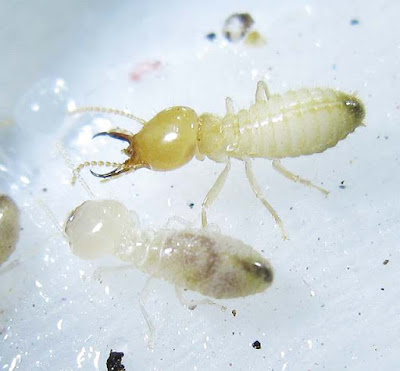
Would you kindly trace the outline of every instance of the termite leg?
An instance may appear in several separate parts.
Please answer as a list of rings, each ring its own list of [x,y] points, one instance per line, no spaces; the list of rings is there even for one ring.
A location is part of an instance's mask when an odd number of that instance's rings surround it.
[[[233,102],[231,98],[227,97],[226,100],[226,106],[227,114],[234,114],[234,109]]]
[[[203,304],[212,305],[217,305],[216,303],[209,299],[205,298],[206,299],[194,300],[188,300],[183,296],[184,289],[180,287],[176,286],[175,287],[175,291],[178,298],[182,305],[188,307],[189,310],[193,310],[199,305],[205,305]]]
[[[173,216],[169,217],[165,225],[165,229],[172,229],[174,225],[174,224],[178,224],[184,227],[189,228],[192,224],[191,222],[181,217],[177,216]]]
[[[298,175],[292,173],[284,167],[283,166],[279,160],[273,160],[272,163],[274,169],[287,178],[293,181],[294,182],[300,183],[309,187],[311,187],[315,188],[325,195],[326,196],[328,196],[329,192],[329,191],[314,184],[310,181],[306,179],[302,178]]]
[[[145,310],[145,305],[150,292],[150,284],[153,277],[149,277],[146,282],[145,285],[142,290],[139,301],[140,309],[147,325],[149,330],[148,338],[147,343],[149,349],[154,349],[155,328],[146,309]]]
[[[255,98],[256,102],[267,101],[270,99],[270,94],[267,85],[264,81],[259,81],[257,84],[257,86]]]
[[[70,109],[68,113],[71,114],[87,112],[94,112],[107,113],[122,116],[133,120],[138,122],[143,125],[147,124],[146,123],[146,120],[144,120],[135,116],[129,112],[124,111],[116,109],[106,107],[88,106],[84,106],[86,107],[82,107],[74,108]]]
[[[202,210],[201,214],[202,220],[202,226],[203,228],[207,226],[207,222],[206,209],[215,201],[224,185],[231,166],[230,160],[229,159],[224,169],[218,177],[216,181],[212,187],[207,194],[202,204]]]
[[[258,184],[255,179],[252,167],[251,161],[248,159],[245,160],[245,166],[246,174],[252,188],[252,189],[256,196],[270,212],[279,228],[281,229],[282,236],[284,240],[288,239],[288,236],[286,232],[282,221],[273,207],[266,201]]]

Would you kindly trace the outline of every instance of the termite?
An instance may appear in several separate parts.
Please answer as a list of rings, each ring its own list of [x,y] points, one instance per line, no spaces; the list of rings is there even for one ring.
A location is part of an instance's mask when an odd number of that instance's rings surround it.
[[[186,225],[183,229],[162,228],[156,231],[141,229],[137,214],[133,211],[129,211],[122,203],[112,200],[85,201],[72,212],[65,223],[65,233],[73,253],[83,259],[94,259],[108,254],[113,255],[150,275],[151,277],[164,279],[175,285],[178,296],[182,303],[193,309],[199,304],[216,304],[209,299],[186,301],[182,299],[182,289],[191,289],[211,298],[224,299],[243,297],[265,291],[272,284],[274,275],[271,265],[261,254],[241,241],[224,235],[208,227],[199,229],[187,227],[187,222],[177,219]],[[154,344],[155,328],[145,308],[145,301],[148,294],[149,278],[140,296],[140,308],[149,329],[148,347],[153,348]],[[226,306],[220,308],[226,310]]]
[[[365,116],[364,104],[354,95],[328,88],[305,88],[279,95],[275,94],[271,95],[265,82],[258,81],[254,104],[247,110],[240,110],[236,115],[231,97],[226,98],[226,114],[223,118],[215,114],[205,113],[198,116],[194,110],[188,107],[176,106],[165,109],[147,122],[129,113],[109,108],[93,107],[82,107],[71,111],[76,113],[91,111],[121,115],[133,119],[144,126],[136,135],[121,129],[98,133],[94,137],[105,135],[125,141],[130,145],[123,151],[129,158],[123,163],[115,163],[100,161],[84,162],[75,169],[72,183],[76,181],[80,171],[87,166],[115,166],[114,170],[105,174],[91,173],[100,178],[107,179],[142,168],[146,168],[157,171],[173,170],[187,164],[194,156],[201,161],[206,157],[217,162],[226,163],[225,167],[206,196],[202,204],[202,225],[207,226],[206,211],[217,197],[225,182],[231,166],[230,158],[235,158],[244,161],[247,177],[254,193],[272,215],[281,230],[284,239],[288,238],[282,222],[275,210],[264,197],[253,173],[251,159],[256,158],[270,159],[274,168],[288,179],[317,189],[326,196],[329,192],[283,167],[279,159],[320,153],[334,146],[361,125]]]
[[[137,268],[153,277],[164,279],[179,287],[198,292],[206,296],[219,299],[227,299],[247,296],[265,291],[273,282],[273,270],[269,262],[258,252],[241,241],[207,228],[186,228],[180,229],[162,228],[156,231],[142,229],[135,211],[130,211],[120,202],[112,200],[85,201],[73,211],[66,222],[65,231],[74,254],[84,259],[93,259],[108,254],[113,255]]]

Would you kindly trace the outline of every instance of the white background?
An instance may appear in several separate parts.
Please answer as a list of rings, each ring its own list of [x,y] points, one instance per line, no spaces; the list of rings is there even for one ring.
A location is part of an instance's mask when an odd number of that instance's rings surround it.
[[[126,1],[0,2],[1,45],[0,74],[0,190],[14,198],[21,209],[21,234],[17,250],[0,269],[0,368],[8,370],[104,370],[110,349],[125,352],[123,362],[127,370],[362,370],[393,369],[398,362],[399,308],[399,194],[400,42],[398,29],[400,6],[396,1],[338,1],[323,1],[201,1],[149,1],[145,4]],[[123,143],[110,139],[90,139],[97,131],[118,126],[134,131],[140,127],[126,119],[98,114],[69,117],[64,113],[68,103],[109,106],[128,110],[145,119],[171,105],[187,105],[199,112],[225,113],[224,97],[232,97],[236,109],[250,107],[258,79],[266,80],[272,93],[301,87],[327,86],[358,94],[368,109],[365,124],[337,146],[321,154],[283,161],[289,169],[331,190],[328,199],[313,190],[290,182],[273,171],[267,159],[254,162],[257,181],[285,223],[291,240],[284,242],[270,215],[255,198],[247,182],[242,162],[234,161],[227,184],[209,213],[210,221],[219,225],[223,233],[239,238],[268,257],[275,269],[275,282],[267,292],[247,298],[220,302],[228,307],[226,313],[208,305],[191,311],[181,305],[169,282],[155,281],[146,307],[157,329],[154,351],[146,348],[147,329],[140,312],[138,299],[147,275],[125,267],[111,258],[93,262],[83,261],[72,255],[56,223],[63,224],[69,212],[90,197],[81,185],[70,186],[71,172],[55,146],[60,141],[75,164],[91,159],[121,161]],[[169,174],[142,170],[103,184],[84,170],[81,175],[97,198],[116,198],[138,214],[144,228],[162,229],[169,216],[177,215],[200,225],[201,202],[223,167],[209,160],[193,162]],[[226,42],[220,33],[224,21],[231,13],[247,11],[255,18],[255,28],[267,37],[267,45],[257,48]],[[131,81],[130,74],[141,62],[161,61],[161,68],[145,74],[140,82]],[[204,38],[209,31],[218,34],[215,43]],[[258,339],[263,347],[257,351],[250,344]]]

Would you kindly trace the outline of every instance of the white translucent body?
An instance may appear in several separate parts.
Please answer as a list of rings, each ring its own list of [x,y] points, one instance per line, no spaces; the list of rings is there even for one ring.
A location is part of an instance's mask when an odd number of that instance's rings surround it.
[[[128,211],[120,202],[109,200],[101,201],[87,201],[74,210],[68,220],[65,228],[72,251],[81,258],[90,259],[99,257],[106,254],[112,254],[124,261],[132,263],[135,267],[153,276],[167,280],[181,287],[193,290],[214,298],[229,298],[245,296],[261,292],[268,288],[273,280],[273,271],[268,261],[259,253],[249,246],[240,241],[207,229],[186,229],[178,230],[162,229],[158,231],[141,230],[135,213]]]

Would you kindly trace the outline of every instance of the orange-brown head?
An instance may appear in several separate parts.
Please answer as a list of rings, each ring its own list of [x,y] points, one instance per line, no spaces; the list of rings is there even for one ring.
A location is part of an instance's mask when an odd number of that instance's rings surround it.
[[[164,110],[159,113],[144,125],[142,129],[135,135],[131,135],[121,132],[113,131],[96,134],[96,136],[105,135],[128,142],[129,146],[123,151],[130,158],[109,173],[105,174],[98,174],[91,171],[93,175],[103,178],[108,178],[143,167],[158,171],[166,171],[175,169],[184,165],[190,161],[196,153],[197,149],[198,117],[195,111],[187,107],[179,106],[175,106]]]

